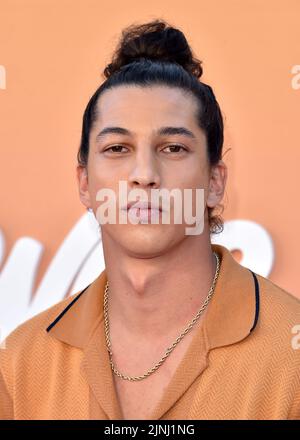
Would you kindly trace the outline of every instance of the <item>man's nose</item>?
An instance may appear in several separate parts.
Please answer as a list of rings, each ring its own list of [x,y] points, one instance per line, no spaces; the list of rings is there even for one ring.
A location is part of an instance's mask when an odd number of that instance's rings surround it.
[[[142,151],[137,154],[133,163],[132,168],[128,177],[128,181],[130,186],[147,187],[153,187],[158,188],[161,183],[161,179],[158,164],[153,152],[149,152]]]

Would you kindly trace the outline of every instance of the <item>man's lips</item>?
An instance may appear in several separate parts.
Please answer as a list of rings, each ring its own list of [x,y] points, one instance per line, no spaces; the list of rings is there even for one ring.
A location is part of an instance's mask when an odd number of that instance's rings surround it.
[[[126,208],[124,209],[130,210],[128,209],[134,208],[138,210],[145,211],[149,210],[150,211],[162,211],[161,207],[159,205],[151,204],[151,202],[143,202],[140,201],[136,202],[130,202],[128,203]]]
[[[136,205],[132,205],[127,211],[130,218],[133,217],[135,222],[137,218],[138,218],[140,222],[145,223],[151,223],[159,218],[161,214],[161,210],[159,209],[146,207],[142,208],[137,208]]]

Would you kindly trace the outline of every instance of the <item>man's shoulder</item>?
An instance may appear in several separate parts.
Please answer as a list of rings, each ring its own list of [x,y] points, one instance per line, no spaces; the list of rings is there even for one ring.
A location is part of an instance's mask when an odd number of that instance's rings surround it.
[[[293,337],[300,330],[300,299],[272,282],[272,281],[257,274],[257,276],[259,287],[259,315],[258,326],[262,334],[267,338],[269,337],[273,340],[277,339],[277,340],[282,342],[287,341],[291,344]]]
[[[288,312],[289,316],[299,316],[300,312],[300,298],[295,295],[290,293],[276,284],[270,280],[260,275],[256,275],[258,280],[260,294],[262,301],[265,301],[265,306],[271,306],[273,310],[276,309],[280,309],[284,313]]]
[[[8,351],[11,356],[18,353],[23,352],[27,350],[31,350],[33,346],[39,345],[49,340],[47,332],[47,328],[64,309],[76,299],[80,292],[74,294],[65,298],[20,324],[7,336],[1,345],[4,349],[4,351]]]

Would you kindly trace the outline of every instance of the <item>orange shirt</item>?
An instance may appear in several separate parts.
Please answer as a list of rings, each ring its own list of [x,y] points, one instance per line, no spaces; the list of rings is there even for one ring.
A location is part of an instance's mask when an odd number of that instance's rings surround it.
[[[292,343],[293,327],[300,324],[300,301],[271,282],[237,263],[225,247],[213,245],[213,249],[221,256],[221,266],[216,288],[203,319],[199,324],[190,345],[150,419],[191,419],[300,419],[300,349]],[[103,316],[103,297],[106,275],[105,269],[88,288],[56,304],[17,327],[5,340],[5,349],[0,349],[0,419],[109,419],[114,420],[122,418],[105,343]]]

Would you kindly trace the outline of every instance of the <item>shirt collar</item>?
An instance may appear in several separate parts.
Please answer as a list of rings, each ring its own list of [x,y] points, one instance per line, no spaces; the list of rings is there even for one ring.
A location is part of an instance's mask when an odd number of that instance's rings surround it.
[[[209,349],[232,344],[242,340],[249,335],[257,323],[259,308],[259,294],[256,276],[248,269],[239,264],[225,247],[213,244],[211,248],[221,256],[220,270],[214,293],[208,306],[204,320],[204,326],[208,342]],[[95,329],[103,319],[103,300],[104,290],[107,279],[106,269],[85,289],[76,295],[71,301],[49,325],[46,330],[52,337],[77,348],[82,348],[86,347]]]

